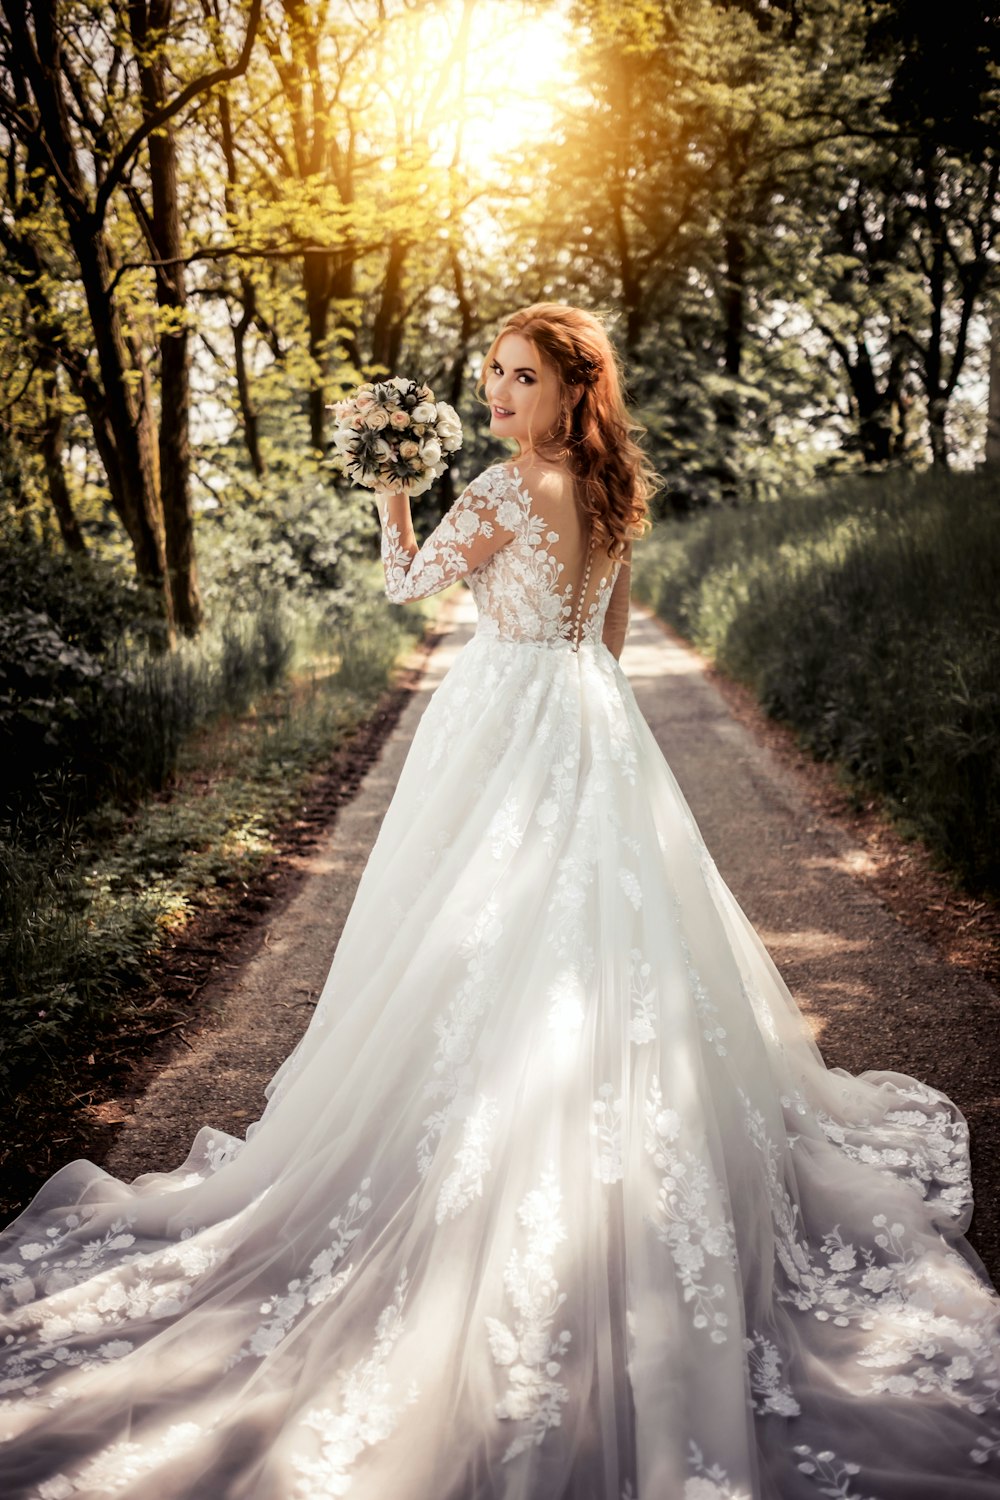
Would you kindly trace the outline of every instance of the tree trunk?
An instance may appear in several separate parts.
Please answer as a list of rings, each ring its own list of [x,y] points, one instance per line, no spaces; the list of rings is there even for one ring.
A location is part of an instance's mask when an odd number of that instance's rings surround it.
[[[408,247],[401,237],[394,235],[390,242],[388,259],[382,283],[381,295],[373,322],[372,339],[372,364],[384,366],[391,374],[398,373],[395,368],[401,344],[402,326],[400,314],[402,281]]]
[[[157,302],[171,316],[160,338],[160,402],[159,467],[168,572],[176,623],[187,636],[195,635],[202,621],[202,607],[198,583],[190,489],[190,447],[189,424],[190,382],[190,346],[186,312],[186,291],[183,266],[178,263],[161,271],[157,278]],[[173,134],[153,135],[149,142],[154,232],[160,259],[173,260],[182,254],[177,198],[176,150]]]
[[[240,298],[243,311],[233,327],[234,361],[238,397],[243,423],[244,440],[254,474],[259,479],[264,476],[265,466],[260,445],[258,413],[252,395],[246,357],[246,337],[257,316],[256,284],[246,269],[239,272]],[[225,200],[227,212],[236,219],[238,175],[232,128],[231,108],[228,96],[223,90],[218,99],[221,143],[227,170]]]
[[[1000,466],[1000,292],[994,295],[990,319],[990,345],[987,423],[984,460],[987,465]]]
[[[168,586],[165,535],[157,478],[157,459],[152,415],[147,403],[136,399],[119,308],[109,290],[109,255],[103,234],[94,231],[85,221],[76,220],[69,226],[90,316],[103,389],[104,427],[111,444],[98,439],[107,471],[112,498],[131,540],[138,577],[162,595],[168,636],[175,626],[172,593]]]
[[[933,465],[946,469],[951,465],[946,430],[946,422],[948,403],[946,398],[938,396],[928,401],[928,423]]]
[[[325,452],[326,415],[326,380],[328,357],[326,343],[331,295],[331,280],[330,255],[325,252],[307,252],[303,258],[303,284],[305,292],[308,327],[308,345],[314,368],[309,393],[309,419],[310,441],[313,448],[321,453]]]
[[[69,552],[85,553],[86,546],[74,512],[63,465],[63,453],[65,420],[59,396],[57,379],[54,369],[50,369],[43,377],[44,414],[41,438],[41,450],[49,493],[63,542]]]
[[[149,172],[152,212],[144,222],[156,260],[156,298],[163,317],[158,341],[160,361],[159,478],[168,581],[176,624],[188,637],[196,634],[203,616],[198,584],[190,490],[190,350],[182,238],[179,216],[176,139],[170,124],[148,136]],[[172,0],[130,0],[129,21],[139,65],[140,90],[144,117],[148,122],[166,102],[165,52],[172,15]]]
[[[10,423],[5,415],[0,415],[0,489],[12,500],[15,510],[26,512],[30,503],[24,487],[23,476],[19,457],[13,438],[13,431]]]
[[[233,325],[234,361],[238,396],[242,418],[245,444],[254,474],[259,480],[265,475],[265,466],[260,445],[258,413],[252,397],[246,360],[246,336],[254,321],[256,301],[256,290],[251,278],[241,274],[240,278],[243,311],[237,323]]]
[[[725,271],[722,291],[724,367],[726,375],[735,381],[740,379],[744,338],[744,310],[746,263],[746,245],[741,231],[729,223],[724,236]],[[735,457],[741,410],[740,400],[735,391],[728,390],[721,394],[715,404],[715,416],[719,439],[720,488],[723,500],[733,505],[739,499],[739,484]]]

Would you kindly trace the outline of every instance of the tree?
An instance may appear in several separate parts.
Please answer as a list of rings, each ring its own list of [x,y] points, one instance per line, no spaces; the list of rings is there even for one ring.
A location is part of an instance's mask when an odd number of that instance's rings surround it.
[[[0,231],[0,240],[32,313],[35,342],[52,350],[86,408],[116,509],[132,542],[137,574],[160,594],[166,628],[194,632],[200,617],[191,523],[187,449],[187,334],[184,325],[184,287],[177,200],[177,163],[173,123],[194,101],[246,69],[259,23],[261,0],[250,0],[244,36],[235,62],[188,78],[167,94],[166,52],[173,15],[171,0],[133,0],[128,9],[127,27],[107,28],[107,15],[74,0],[1,0],[4,23],[0,33],[0,123],[7,134],[9,212]],[[136,224],[156,269],[161,395],[158,433],[148,358],[137,314],[121,289],[124,267],[120,244]],[[62,312],[40,222],[52,204],[58,209],[81,305],[73,324]],[[145,151],[151,203],[143,199],[140,160]],[[131,82],[140,79],[138,98]]]

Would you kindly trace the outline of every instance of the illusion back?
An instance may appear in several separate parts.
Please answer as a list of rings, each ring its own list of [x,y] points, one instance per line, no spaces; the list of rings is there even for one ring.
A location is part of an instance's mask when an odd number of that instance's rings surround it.
[[[479,612],[478,633],[513,642],[525,642],[575,650],[584,644],[601,644],[609,606],[622,563],[591,543],[582,513],[570,496],[531,495],[517,467],[495,464],[473,481],[416,554],[401,544],[397,526],[383,526],[383,554],[389,598],[400,603],[432,594],[466,574]]]

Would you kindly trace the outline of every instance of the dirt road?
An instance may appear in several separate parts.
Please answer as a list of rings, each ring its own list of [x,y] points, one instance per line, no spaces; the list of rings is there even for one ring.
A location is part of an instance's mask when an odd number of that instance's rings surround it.
[[[971,1237],[996,1280],[1000,1275],[1000,1095],[994,1058],[1000,998],[990,986],[947,963],[897,920],[856,874],[860,853],[834,823],[818,817],[800,779],[733,717],[696,655],[679,643],[646,611],[636,607],[622,665],[727,883],[754,924],[807,1015],[828,1064],[858,1072],[868,1068],[899,1070],[942,1088],[959,1104],[971,1125],[977,1208]],[[263,1107],[263,1087],[306,1026],[419,716],[474,625],[472,598],[460,590],[444,604],[443,638],[432,654],[420,684],[355,799],[341,813],[307,864],[309,877],[285,905],[268,913],[257,951],[237,973],[223,973],[206,994],[215,1018],[152,1084],[124,1125],[104,1165],[122,1179],[179,1161],[199,1124],[210,1123],[240,1136]]]

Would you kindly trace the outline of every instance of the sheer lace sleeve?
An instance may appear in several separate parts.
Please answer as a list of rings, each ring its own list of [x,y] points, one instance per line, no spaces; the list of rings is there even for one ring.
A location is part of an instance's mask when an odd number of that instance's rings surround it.
[[[437,592],[479,567],[494,553],[513,539],[518,509],[512,497],[513,483],[502,465],[495,465],[473,480],[419,549],[410,529],[409,537],[402,535],[399,526],[388,520],[387,498],[377,497],[382,532],[381,553],[385,575],[385,593],[395,604],[420,599]]]
[[[629,541],[614,584],[604,620],[602,639],[615,658],[619,660],[626,638],[630,616],[631,566],[632,545]]]

